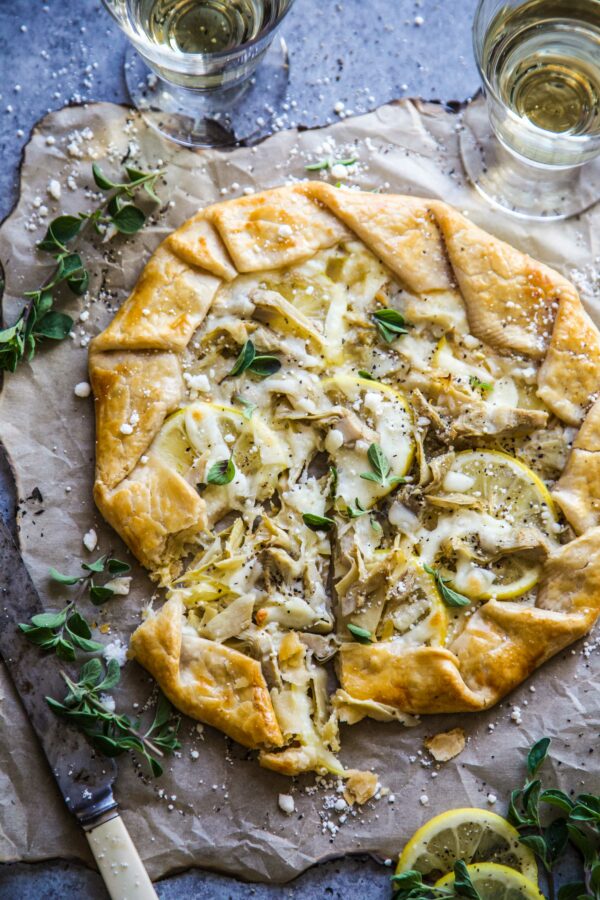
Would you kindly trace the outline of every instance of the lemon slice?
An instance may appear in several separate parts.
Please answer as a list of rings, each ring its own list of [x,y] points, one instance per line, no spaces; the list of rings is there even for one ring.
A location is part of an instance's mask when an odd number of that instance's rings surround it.
[[[459,560],[454,574],[450,573],[453,588],[464,595],[479,600],[493,598],[503,600],[516,598],[532,589],[540,578],[541,566],[527,551],[524,544],[520,550],[517,538],[523,541],[524,529],[537,529],[552,542],[556,540],[557,510],[549,491],[537,474],[519,459],[499,451],[478,449],[458,453],[444,479],[445,488],[472,497],[480,509],[458,512],[451,516],[441,517],[433,530],[422,534],[421,551],[425,562],[430,563],[445,541],[452,537],[475,537],[484,550],[497,548],[493,561],[482,567],[472,560]],[[510,545],[515,538],[515,547]]]
[[[556,507],[548,489],[538,475],[521,460],[500,451],[480,449],[458,453],[450,469],[451,472],[460,473],[470,479],[472,483],[461,488],[461,492],[470,494],[480,499],[485,510],[494,516],[510,520],[517,527],[529,526],[537,527],[548,536],[554,537],[557,518]]]
[[[346,374],[340,374],[326,379],[322,386],[332,402],[348,410],[349,416],[347,434],[343,435],[344,425],[335,425],[324,443],[338,472],[337,494],[348,505],[354,505],[357,499],[366,508],[370,507],[394,488],[393,477],[404,477],[410,468],[415,452],[412,414],[406,397],[396,389],[377,381]],[[360,477],[366,473],[374,474],[368,455],[368,449],[373,444],[379,446],[389,466],[389,477],[381,483]]]
[[[516,870],[532,881],[537,882],[537,865],[532,851],[519,842],[519,835],[516,829],[502,817],[492,812],[478,808],[460,808],[445,812],[433,818],[419,829],[408,842],[401,854],[396,871],[398,875],[411,869],[421,872],[425,880],[432,882],[451,870],[459,859],[468,864],[493,862]]]
[[[474,887],[483,900],[546,900],[535,883],[514,869],[507,866],[494,863],[480,863],[467,866],[467,870]],[[434,887],[452,887],[455,879],[452,872],[437,881]]]
[[[150,453],[157,455],[184,477],[194,483],[202,483],[210,466],[219,461],[232,457],[236,471],[233,481],[226,485],[208,485],[202,490],[210,519],[212,508],[220,510],[226,500],[230,503],[242,498],[265,499],[276,487],[278,475],[289,465],[289,453],[286,443],[255,413],[249,421],[238,409],[213,402],[197,401],[171,415],[166,421],[151,446]]]

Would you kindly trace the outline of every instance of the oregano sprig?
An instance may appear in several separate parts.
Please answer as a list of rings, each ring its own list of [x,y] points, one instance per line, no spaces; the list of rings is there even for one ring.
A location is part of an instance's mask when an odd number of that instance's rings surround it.
[[[331,157],[327,157],[316,162],[305,166],[305,171],[319,171],[331,169],[334,165],[341,165],[347,167],[354,165],[358,161],[358,157],[353,157],[341,159],[335,159]]]
[[[360,478],[374,482],[385,488],[392,487],[406,482],[405,477],[390,475],[391,470],[391,466],[381,447],[377,444],[373,443],[368,448],[367,455],[372,471],[360,474]]]
[[[465,900],[482,900],[481,896],[476,889],[473,884],[464,860],[458,860],[454,866],[454,881],[446,887],[429,885],[424,882],[421,872],[415,870],[411,870],[391,876],[391,881],[394,888],[393,900],[437,900],[437,898],[465,898]]]
[[[545,736],[532,746],[527,757],[527,779],[523,787],[511,792],[508,814],[508,818],[520,833],[520,841],[531,849],[541,862],[547,874],[550,900],[557,894],[558,900],[600,900],[600,797],[592,794],[581,794],[573,798],[557,788],[543,789],[541,780],[537,775],[547,758],[551,741]],[[581,853],[583,865],[583,879],[562,885],[556,893],[554,869],[570,842]],[[558,810],[562,813],[546,825],[542,804]]]
[[[408,333],[408,324],[401,313],[394,309],[386,307],[375,311],[373,315],[379,336],[387,343],[393,342],[400,336]]]
[[[120,682],[120,667],[116,660],[109,660],[106,670],[99,659],[95,658],[82,665],[76,683],[66,673],[61,673],[68,689],[62,701],[46,696],[46,701],[54,713],[70,722],[85,734],[96,749],[106,756],[115,757],[127,751],[137,752],[145,760],[154,776],[159,776],[163,771],[159,759],[181,747],[177,737],[180,718],[173,719],[173,711],[170,703],[160,693],[152,722],[148,728],[142,728],[140,720],[133,720],[128,716],[117,712],[105,702],[104,695]]]
[[[85,574],[77,575],[69,575],[61,573],[52,566],[49,571],[49,575],[52,580],[68,586],[79,584],[88,589],[90,599],[94,605],[101,605],[112,598],[115,594],[115,590],[106,584],[100,585],[93,580],[95,575],[107,573],[114,577],[119,577],[127,574],[131,569],[130,564],[115,558],[109,558],[103,556],[91,563],[80,563]]]
[[[91,629],[89,623],[75,608],[75,604],[71,602],[58,613],[45,612],[32,616],[29,623],[20,623],[18,627],[25,635],[30,642],[47,651],[54,650],[57,656],[66,661],[74,661],[77,649],[89,654],[103,650],[103,644],[91,639]]]
[[[279,359],[273,355],[269,354],[258,354],[254,344],[251,340],[247,340],[242,347],[235,362],[233,367],[228,374],[228,378],[238,376],[248,371],[256,375],[261,378],[265,378],[277,372],[281,367],[281,363]]]
[[[92,172],[95,183],[101,190],[111,192],[94,211],[75,215],[60,215],[49,224],[45,236],[37,245],[38,250],[53,256],[55,269],[39,288],[24,294],[27,301],[14,325],[0,330],[0,370],[14,372],[23,359],[32,360],[39,344],[45,340],[61,341],[70,334],[73,324],[72,317],[53,309],[55,289],[64,284],[74,295],[83,295],[88,288],[89,274],[80,254],[69,249],[69,245],[89,224],[107,240],[116,234],[131,235],[142,229],[146,219],[145,212],[131,201],[141,187],[155,203],[159,201],[154,189],[161,172],[144,172],[131,166],[125,167],[127,182],[114,182],[105,175],[97,164],[93,164]]]

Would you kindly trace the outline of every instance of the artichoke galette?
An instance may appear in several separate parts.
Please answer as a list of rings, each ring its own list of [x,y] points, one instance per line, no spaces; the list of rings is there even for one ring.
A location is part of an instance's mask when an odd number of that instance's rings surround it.
[[[97,420],[96,501],[103,514],[167,593],[165,603],[143,621],[131,638],[130,654],[149,670],[177,708],[259,751],[261,764],[281,772],[328,771],[348,775],[338,760],[340,721],[408,719],[411,714],[477,711],[493,705],[551,656],[589,631],[600,610],[600,334],[583,309],[575,288],[561,275],[488,234],[441,201],[347,190],[309,181],[204,208],[163,242],[149,261],[130,297],[89,349]]]

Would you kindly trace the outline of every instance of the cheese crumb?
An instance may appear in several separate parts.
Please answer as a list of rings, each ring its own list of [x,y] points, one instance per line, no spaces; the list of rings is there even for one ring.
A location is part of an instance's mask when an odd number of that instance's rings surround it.
[[[58,201],[61,197],[61,186],[59,182],[55,179],[51,179],[48,184],[47,188],[47,192],[53,199]]]
[[[104,587],[111,589],[115,595],[125,596],[129,595],[132,578],[131,576],[119,576],[105,583]]]
[[[487,796],[487,800],[488,804],[493,805],[495,804],[497,800],[497,796],[493,793],[489,793]]]
[[[429,804],[429,799],[428,795],[424,793],[424,794],[421,795],[419,799],[422,806],[428,806]]]
[[[86,398],[90,396],[91,390],[91,385],[87,382],[81,382],[76,384],[74,389],[74,393],[77,397],[82,398]]]
[[[114,659],[120,667],[124,666],[127,660],[127,646],[118,638],[111,642],[104,647],[103,655],[107,663]]]
[[[295,809],[295,805],[293,796],[288,794],[279,794],[278,799],[278,803],[279,807],[285,814],[290,815],[294,813]]]
[[[281,224],[278,228],[278,233],[279,237],[285,238],[286,237],[290,237],[293,233],[292,227],[288,224]]]
[[[134,429],[132,425],[128,423],[123,423],[120,427],[120,433],[124,435],[130,435],[132,434]]]
[[[89,552],[93,552],[97,545],[98,539],[96,531],[92,528],[87,532],[84,535],[82,540],[85,547]]]

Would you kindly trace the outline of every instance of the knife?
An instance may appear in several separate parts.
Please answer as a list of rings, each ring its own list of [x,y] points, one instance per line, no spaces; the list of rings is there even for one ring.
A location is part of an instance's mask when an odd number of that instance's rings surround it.
[[[69,810],[83,828],[102,877],[112,900],[157,900],[157,895],[120,815],[113,791],[117,770],[115,761],[93,753],[84,735],[54,715],[45,700],[46,695],[59,696],[64,690],[64,683],[60,675],[60,662],[57,658],[44,655],[18,632],[18,624],[43,611],[39,596],[10,532],[0,518],[0,652],[43,749],[59,789]]]

